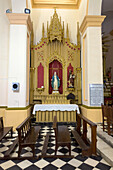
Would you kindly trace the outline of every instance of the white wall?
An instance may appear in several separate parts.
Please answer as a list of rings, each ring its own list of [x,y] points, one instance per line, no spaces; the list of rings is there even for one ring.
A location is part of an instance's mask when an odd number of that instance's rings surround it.
[[[81,2],[79,12],[79,20],[80,26],[86,14],[87,6],[87,0],[81,0]]]
[[[25,107],[26,105],[26,78],[27,72],[26,74],[27,53],[27,26],[25,25],[10,25],[10,41],[9,56],[9,60],[8,77],[8,107]],[[20,88],[19,92],[13,92],[12,89],[12,82],[19,82],[20,84]]]
[[[32,7],[31,0],[28,0],[28,7],[32,12]]]
[[[11,0],[12,2],[12,12],[15,13],[24,13],[24,9],[26,8],[26,0]]]
[[[7,80],[8,72],[8,63],[9,47],[9,22],[7,18],[6,13],[5,13],[7,9],[11,8],[11,0],[0,0],[0,106],[7,106],[7,86],[8,78]]]
[[[47,26],[47,21],[49,21],[49,26],[50,24],[50,20],[54,13],[54,9],[32,9],[31,17],[33,22],[34,36],[35,34],[34,39],[34,44],[36,44],[41,40],[42,34],[42,23],[44,23],[45,27],[45,34],[46,36]],[[79,11],[77,10],[70,10],[62,9],[58,9],[56,10],[59,18],[59,20],[61,15],[61,19],[62,25],[64,20],[65,31],[66,33],[67,24],[68,22],[69,33],[70,41],[74,43],[77,43],[76,35],[77,33],[77,23],[79,20]]]
[[[101,10],[102,0],[89,0],[88,14],[89,15],[101,15]]]

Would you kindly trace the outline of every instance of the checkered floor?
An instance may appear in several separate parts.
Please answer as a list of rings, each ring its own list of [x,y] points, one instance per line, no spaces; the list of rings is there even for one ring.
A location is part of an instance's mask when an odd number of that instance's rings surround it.
[[[82,157],[81,154],[81,150],[78,145],[78,143],[77,145],[72,137],[71,152],[71,154],[74,155],[74,158],[47,158],[36,160],[0,160],[0,170],[17,170],[21,169],[32,170],[44,169],[45,170],[57,170],[55,169],[61,170],[59,169],[66,170],[72,170],[76,169],[91,170],[93,169],[98,170],[98,169],[107,170],[111,169],[110,165],[108,165],[100,156],[94,157],[96,156],[86,157]],[[37,140],[36,145],[35,152],[36,156],[41,155],[41,152],[46,134],[46,133],[50,133],[52,137],[49,140],[47,155],[54,155],[55,145],[55,143],[54,132],[51,124],[47,125],[42,125],[41,123],[41,134],[39,139]],[[16,136],[13,139],[9,138],[3,139],[0,143],[0,157],[4,157],[4,154],[9,147],[13,142],[13,141],[17,135],[15,132],[14,136]],[[21,153],[21,157],[32,156],[32,152],[30,148],[28,147],[27,147],[23,149]],[[62,148],[59,147],[57,154],[62,155],[69,155],[68,150],[66,147]],[[17,157],[18,155],[18,146],[13,153],[12,152],[11,157]],[[71,129],[74,129],[75,125],[70,125],[68,124],[69,131],[71,131]]]

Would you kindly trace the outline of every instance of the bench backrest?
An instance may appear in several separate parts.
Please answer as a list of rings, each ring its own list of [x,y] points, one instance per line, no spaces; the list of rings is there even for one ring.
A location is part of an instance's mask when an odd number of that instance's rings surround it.
[[[111,108],[109,105],[109,107],[108,120],[109,121],[113,123],[113,105]]]
[[[109,111],[108,107],[110,106],[101,104],[102,110],[102,114],[103,118],[108,116],[108,111],[109,113],[108,109]]]
[[[24,139],[25,139],[31,128],[31,118],[29,117],[25,119],[16,129],[18,131],[18,135],[19,143],[22,143]]]
[[[4,127],[3,121],[3,117],[0,117],[0,129],[3,129]]]
[[[77,114],[77,132],[79,133],[86,144],[90,144],[90,145],[92,152],[92,153],[96,154],[96,145],[97,139],[96,138],[97,134],[96,136],[96,131],[97,125],[82,115],[81,114]],[[87,137],[87,125],[90,125],[91,131],[91,140],[89,143],[89,139]],[[81,130],[81,125],[83,122],[83,130]]]
[[[53,127],[55,134],[55,139],[57,143],[57,127],[58,129],[57,120],[57,116],[54,116],[53,123]]]

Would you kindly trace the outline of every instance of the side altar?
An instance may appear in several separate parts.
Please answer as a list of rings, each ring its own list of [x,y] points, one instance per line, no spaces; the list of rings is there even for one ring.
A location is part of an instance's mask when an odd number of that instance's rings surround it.
[[[51,18],[50,26],[48,22],[47,23],[47,32],[45,36],[45,31],[44,24],[42,24],[42,37],[40,43],[37,43],[37,45],[33,45],[33,33],[32,31],[31,44],[31,56],[30,89],[30,102],[36,101],[43,104],[68,104],[69,102],[66,97],[71,93],[74,94],[77,104],[81,104],[81,77],[80,56],[80,42],[79,23],[77,23],[77,44],[70,43],[68,23],[67,26],[66,33],[66,37],[64,33],[65,32],[64,27],[64,21],[62,24],[61,19],[61,17],[59,20],[56,10],[55,10],[54,14]]]

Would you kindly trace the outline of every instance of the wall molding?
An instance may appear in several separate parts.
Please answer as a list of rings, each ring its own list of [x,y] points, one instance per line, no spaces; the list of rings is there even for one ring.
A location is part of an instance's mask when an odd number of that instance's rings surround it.
[[[8,13],[6,14],[9,20],[10,24],[19,25],[27,25],[28,31],[31,32],[33,27],[32,24],[31,19],[29,14],[26,14],[22,13],[24,14],[18,13]]]
[[[93,15],[86,15],[84,18],[82,23],[80,27],[80,31],[82,34],[83,35],[85,31],[88,27],[101,27],[101,25],[105,18],[105,16]]]
[[[89,106],[85,105],[81,105],[81,107],[83,107],[87,109],[102,109],[100,105],[100,107]]]
[[[50,8],[48,9],[52,8],[67,9],[79,9],[79,8],[81,1],[82,0],[60,0],[56,2],[57,1],[49,0],[31,0],[32,8]]]
[[[33,106],[31,105],[29,105],[25,107],[16,107],[6,108],[6,110],[26,110],[30,108],[31,107]]]

